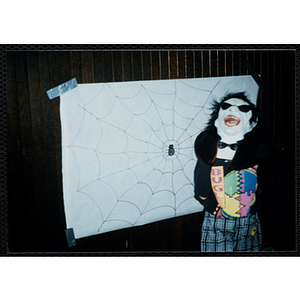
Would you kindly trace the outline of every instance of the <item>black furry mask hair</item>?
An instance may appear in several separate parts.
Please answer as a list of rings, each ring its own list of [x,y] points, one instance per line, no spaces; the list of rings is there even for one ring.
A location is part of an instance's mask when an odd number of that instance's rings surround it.
[[[254,121],[254,123],[257,123],[258,118],[258,114],[257,109],[253,103],[249,100],[245,93],[246,92],[240,92],[238,93],[229,93],[224,96],[221,100],[220,102],[214,100],[212,104],[212,109],[211,107],[212,112],[209,119],[206,127],[205,130],[207,130],[211,129],[214,125],[215,121],[218,117],[220,108],[223,102],[224,102],[230,99],[235,98],[240,99],[246,102],[250,107],[252,112],[252,116],[249,121],[251,125]]]

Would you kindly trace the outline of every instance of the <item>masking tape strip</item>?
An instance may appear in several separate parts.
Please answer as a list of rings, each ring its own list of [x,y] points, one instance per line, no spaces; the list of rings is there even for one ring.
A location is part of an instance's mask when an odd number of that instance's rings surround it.
[[[73,228],[69,228],[65,230],[66,237],[67,239],[68,247],[71,247],[76,245],[76,242]]]
[[[265,90],[266,88],[266,86],[261,78],[257,73],[249,62],[246,62],[245,67],[249,73],[253,78],[259,86],[262,89],[260,90]]]
[[[78,85],[76,78],[74,78],[58,86],[47,91],[47,94],[50,100],[51,100],[73,89],[77,87]]]

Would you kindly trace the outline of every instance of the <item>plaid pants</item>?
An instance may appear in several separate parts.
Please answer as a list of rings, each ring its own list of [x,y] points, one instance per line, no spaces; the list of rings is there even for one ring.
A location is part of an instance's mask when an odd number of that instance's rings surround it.
[[[262,238],[260,222],[257,214],[234,219],[224,219],[210,214],[206,210],[202,227],[201,240],[201,252],[219,252],[242,251],[261,251]]]

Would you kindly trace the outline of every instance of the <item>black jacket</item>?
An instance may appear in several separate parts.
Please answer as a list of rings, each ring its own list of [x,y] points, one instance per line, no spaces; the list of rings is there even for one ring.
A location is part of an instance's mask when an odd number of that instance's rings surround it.
[[[195,150],[198,160],[195,168],[194,175],[195,198],[203,204],[206,210],[212,213],[214,212],[217,206],[217,201],[211,187],[210,176],[211,168],[216,160],[218,145],[220,137],[217,133],[217,129],[213,126],[211,129],[204,131],[197,136],[195,143]],[[240,141],[234,157],[228,164],[228,170],[240,170],[259,165],[265,160],[269,152],[269,147],[265,137],[263,129],[258,124],[252,131],[245,134],[244,139]],[[256,195],[256,202],[251,208],[251,214],[256,213],[260,206],[259,191]],[[208,199],[204,201],[200,201],[199,195]],[[258,168],[258,175],[259,173],[260,165]]]
[[[229,168],[233,170],[238,170],[246,168],[262,163],[267,156],[269,151],[268,149],[269,147],[260,125],[259,124],[250,132],[246,133],[243,140],[239,142],[239,146]],[[218,142],[220,141],[220,137],[217,133],[217,130],[214,126],[210,129],[202,132],[198,136],[195,142],[195,149],[197,157],[200,157],[207,165],[211,165],[215,162],[218,146]]]

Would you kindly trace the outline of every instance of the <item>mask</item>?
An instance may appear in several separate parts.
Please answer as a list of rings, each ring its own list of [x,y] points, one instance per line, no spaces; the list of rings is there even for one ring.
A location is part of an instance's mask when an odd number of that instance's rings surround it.
[[[250,120],[252,116],[252,112],[250,107],[248,103],[240,99],[232,98],[222,103],[218,117],[215,122],[215,126],[219,135],[221,138],[221,140],[227,143],[234,143],[243,139],[245,134],[253,129],[256,124],[250,124]]]

